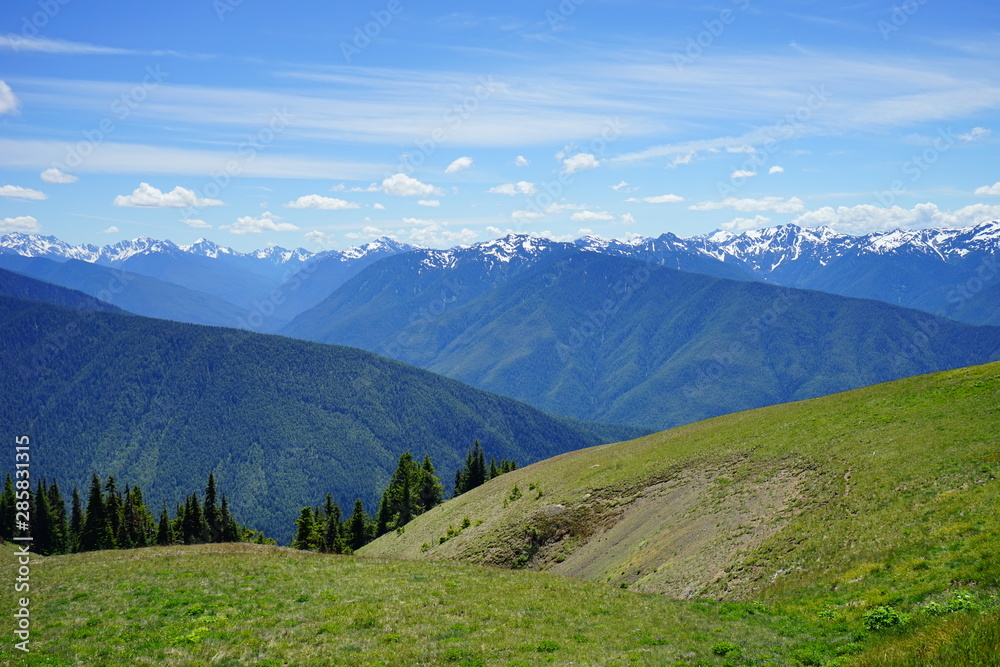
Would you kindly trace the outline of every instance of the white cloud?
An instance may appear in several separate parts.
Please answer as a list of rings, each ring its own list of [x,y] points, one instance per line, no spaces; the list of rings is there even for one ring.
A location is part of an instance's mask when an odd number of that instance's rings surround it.
[[[0,197],[31,200],[43,200],[47,199],[47,195],[43,192],[32,189],[19,186],[9,185],[0,186]]]
[[[621,216],[620,224],[625,225],[632,225],[636,223],[634,216],[630,213],[626,213]]]
[[[652,196],[640,198],[631,197],[625,200],[628,202],[639,202],[656,204],[669,203],[675,203],[685,201],[684,197],[673,194],[663,194],[665,195]]]
[[[102,231],[102,233],[108,234],[112,234],[119,233],[120,229],[116,226],[112,225]]]
[[[622,180],[621,182],[616,185],[610,186],[613,191],[619,192],[623,192],[628,193],[633,192],[639,189],[638,187],[633,187],[627,181]]]
[[[731,173],[730,178],[736,179],[749,178],[757,175],[757,172],[753,171],[740,169],[735,171]]]
[[[975,194],[980,196],[987,195],[1000,195],[1000,181],[999,181],[991,186],[984,186],[980,187],[975,190]]]
[[[40,176],[43,181],[47,183],[58,184],[65,184],[77,182],[79,180],[77,176],[65,173],[56,168],[50,168],[41,172]]]
[[[740,199],[731,197],[717,202],[708,201],[689,206],[689,210],[708,211],[729,208],[741,211],[769,211],[779,213],[796,213],[806,210],[803,201],[796,197],[786,199],[774,196],[757,199],[748,198]]]
[[[183,218],[179,220],[186,225],[191,228],[212,228],[212,226],[205,221],[201,219],[193,218]]]
[[[959,139],[964,142],[970,142],[985,138],[991,134],[991,130],[977,126],[968,133],[958,135]]]
[[[337,198],[326,197],[315,194],[301,196],[295,200],[284,205],[288,208],[299,209],[339,210],[350,209],[356,209],[361,206],[356,203]]]
[[[304,236],[305,239],[314,245],[324,248],[331,247],[334,241],[335,235],[326,233],[318,230],[314,230],[307,232]]]
[[[750,145],[745,144],[741,145],[732,145],[726,146],[726,153],[736,153],[751,154],[756,152],[756,149]]]
[[[401,173],[398,173],[383,180],[381,188],[384,193],[397,196],[417,196],[440,195],[444,192],[432,185],[423,183],[416,179]]]
[[[232,234],[241,235],[251,233],[261,233],[265,231],[274,231],[278,232],[291,231],[297,231],[300,229],[295,224],[279,222],[282,218],[266,211],[258,217],[246,216],[238,218],[233,224],[220,227],[222,229],[228,229]]]
[[[385,210],[385,206],[383,204],[376,202],[372,207],[376,210]]]
[[[736,218],[731,221],[721,225],[721,229],[732,231],[742,231],[767,227],[772,219],[765,216],[758,215],[753,218]]]
[[[397,237],[377,227],[368,225],[362,228],[361,232],[349,232],[345,234],[345,237],[354,240],[373,240],[382,237],[396,238]]]
[[[194,191],[178,186],[168,193],[164,193],[158,189],[142,181],[139,187],[129,195],[117,195],[112,204],[119,207],[183,208],[202,207],[224,205],[222,201],[214,199],[198,197]]]
[[[571,217],[572,220],[578,222],[605,221],[613,220],[615,216],[605,211],[593,211],[585,210],[574,213]]]
[[[564,172],[568,174],[574,173],[581,170],[585,170],[597,168],[600,164],[593,154],[587,153],[579,153],[562,160]]]
[[[561,203],[553,203],[548,205],[545,209],[545,213],[558,213],[563,211],[572,210],[576,211],[588,208],[584,204]]]
[[[440,201],[435,199],[433,200],[418,200],[417,203],[418,205],[426,207],[440,207]]]
[[[870,204],[839,208],[825,207],[804,213],[793,220],[794,224],[807,227],[816,227],[824,225],[845,233],[862,233],[900,228],[963,228],[987,221],[1000,220],[1000,205],[974,204],[955,211],[942,211],[934,203],[924,203],[907,210],[898,206],[885,208]]]
[[[670,168],[675,168],[678,166],[691,164],[697,154],[693,152],[688,152],[682,155],[676,155],[667,166]]]
[[[0,47],[16,52],[35,52],[62,55],[116,55],[135,53],[128,50],[111,47],[103,47],[82,43],[36,37],[20,37],[8,32],[7,36],[0,36]]]
[[[455,232],[437,223],[430,221],[423,221],[407,218],[403,222],[414,223],[428,223],[423,226],[415,227],[408,232],[407,241],[420,246],[444,248],[459,245],[468,245],[474,242],[478,237],[478,232],[465,228]]]
[[[528,159],[521,155],[518,155],[515,159],[515,166],[520,167],[525,167],[529,166],[530,162]]]
[[[541,213],[536,211],[519,210],[512,212],[511,217],[512,221],[517,222],[525,222],[534,220],[545,216]]]
[[[16,113],[19,105],[19,101],[5,81],[0,80],[0,114]]]
[[[445,171],[446,174],[452,174],[472,167],[474,164],[473,158],[466,156],[458,158],[449,164]]]
[[[778,165],[775,165],[769,168],[768,174],[770,175],[782,173],[785,171],[783,167]]]
[[[489,189],[487,193],[501,194],[511,196],[519,194],[527,196],[532,196],[537,193],[537,189],[533,183],[522,181],[518,181],[520,182],[503,184]]]
[[[13,232],[38,232],[41,228],[37,220],[31,216],[21,216],[13,218],[7,217],[0,220],[0,232],[6,233]]]

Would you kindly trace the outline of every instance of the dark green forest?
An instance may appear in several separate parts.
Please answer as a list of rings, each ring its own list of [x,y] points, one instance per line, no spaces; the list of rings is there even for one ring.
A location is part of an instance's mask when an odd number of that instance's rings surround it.
[[[378,490],[387,487],[402,452],[420,450],[448,471],[460,466],[469,444],[476,440],[497,457],[528,463],[574,449],[638,436],[640,429],[596,425],[552,417],[529,406],[363,351],[241,331],[67,308],[0,295],[0,324],[3,328],[0,419],[9,431],[31,436],[34,474],[43,475],[65,489],[87,487],[91,470],[115,477],[120,485],[139,485],[151,508],[185,495],[212,473],[220,486],[230,490],[231,511],[246,523],[288,544],[296,515],[320,493],[329,492],[345,508],[360,497],[369,508],[377,506]]]

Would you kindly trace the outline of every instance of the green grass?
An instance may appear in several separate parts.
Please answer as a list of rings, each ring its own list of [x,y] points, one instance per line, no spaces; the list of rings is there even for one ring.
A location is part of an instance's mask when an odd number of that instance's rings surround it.
[[[725,664],[717,649],[722,645],[738,646],[740,656],[767,661],[788,660],[806,642],[820,635],[832,646],[846,646],[850,640],[840,629],[806,623],[760,605],[711,602],[690,603],[542,573],[504,571],[458,563],[427,563],[331,556],[256,545],[206,545],[78,554],[37,560],[33,566],[32,652],[18,664],[83,665],[604,665]],[[3,552],[5,575],[12,571],[12,554]],[[2,650],[8,659],[13,652],[6,640]]]

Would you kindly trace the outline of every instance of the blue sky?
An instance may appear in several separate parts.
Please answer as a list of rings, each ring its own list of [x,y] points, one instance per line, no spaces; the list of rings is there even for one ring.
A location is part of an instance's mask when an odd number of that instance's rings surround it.
[[[83,3],[79,0],[8,1],[0,27],[0,230],[48,233],[72,243],[104,244],[145,235],[187,244],[202,236],[244,251],[275,244],[312,250],[343,248],[386,234],[407,242],[437,247],[474,243],[516,230],[569,240],[589,233],[611,238],[672,232],[682,236],[785,224],[828,225],[847,234],[899,227],[959,227],[1000,218],[1000,8],[995,3],[930,0],[852,2],[721,0],[679,8],[676,3],[621,0],[563,0],[559,2],[298,2],[280,6],[247,0]]]

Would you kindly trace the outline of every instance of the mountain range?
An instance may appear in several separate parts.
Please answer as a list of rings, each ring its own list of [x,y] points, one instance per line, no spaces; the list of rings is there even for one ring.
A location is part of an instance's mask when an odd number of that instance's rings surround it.
[[[859,235],[841,234],[827,227],[811,229],[790,225],[740,232],[718,231],[685,239],[668,232],[655,238],[637,237],[623,242],[585,236],[571,244],[583,250],[656,262],[672,268],[732,279],[755,280],[878,300],[922,310],[972,324],[1000,324],[1000,259],[1000,222],[991,221],[959,229],[891,230]],[[276,332],[300,313],[322,301],[348,279],[379,259],[415,250],[427,250],[385,238],[354,248],[313,252],[272,247],[244,254],[203,239],[186,246],[144,237],[107,246],[71,245],[49,236],[13,233],[0,237],[0,267],[27,272],[25,263],[16,268],[8,264],[11,255],[64,262],[72,259],[152,277],[229,301],[243,311],[244,328]],[[483,263],[504,263],[514,248],[525,249],[524,234],[434,253],[438,264],[464,253],[481,254]],[[211,324],[236,326],[228,312]],[[530,254],[520,253],[520,262],[531,262]],[[540,238],[535,242],[542,248],[552,243]],[[248,319],[260,320],[260,326],[250,326]]]

